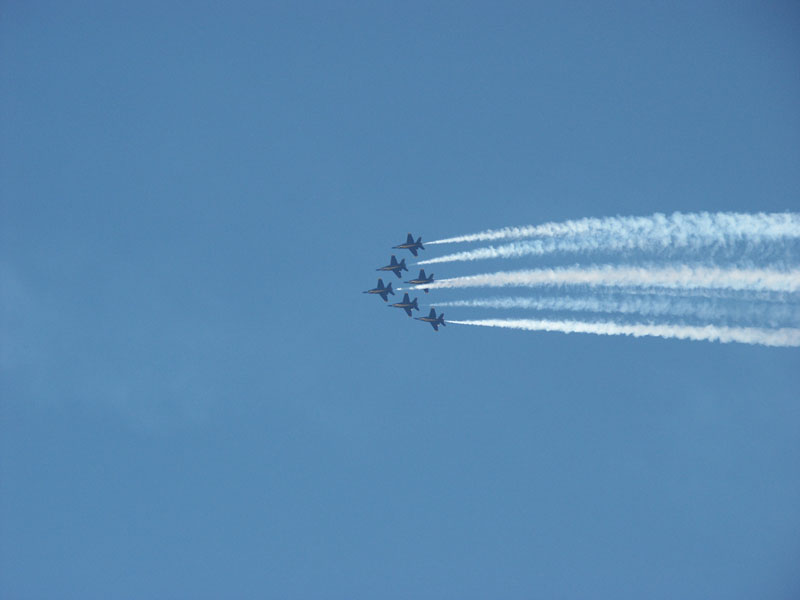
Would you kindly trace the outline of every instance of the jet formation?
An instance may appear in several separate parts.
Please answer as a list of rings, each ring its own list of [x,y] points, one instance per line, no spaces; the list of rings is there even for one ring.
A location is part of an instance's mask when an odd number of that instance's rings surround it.
[[[402,308],[408,316],[412,318],[412,310],[420,311],[417,298],[411,299],[408,293],[404,293],[402,301],[386,305],[392,308]],[[381,278],[379,278],[376,287],[362,293],[379,295],[384,302],[388,302],[388,295],[395,295],[391,281],[386,286]],[[415,240],[411,233],[408,233],[406,242],[393,247],[393,249],[408,249],[416,258],[419,250],[424,250],[421,236]],[[401,271],[408,271],[404,258],[398,262],[395,255],[391,255],[389,264],[375,270],[393,272],[398,278],[402,278]],[[428,316],[413,317],[417,320],[430,323],[434,331],[438,331],[440,326],[446,326],[443,312],[437,316],[433,307]],[[404,282],[409,284],[419,286],[433,283],[434,279],[433,273],[427,276],[422,268],[417,278]],[[425,293],[429,292],[429,288],[423,288]]]

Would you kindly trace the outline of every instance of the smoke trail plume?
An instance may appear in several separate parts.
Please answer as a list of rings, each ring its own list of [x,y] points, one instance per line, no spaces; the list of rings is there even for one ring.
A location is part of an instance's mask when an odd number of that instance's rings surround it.
[[[624,252],[634,250],[649,252],[674,254],[678,250],[701,251],[730,251],[742,249],[734,243],[743,241],[738,238],[706,238],[695,236],[676,240],[667,235],[605,235],[593,234],[587,236],[568,238],[554,238],[516,242],[497,246],[489,246],[419,261],[414,263],[421,266],[442,263],[491,259],[520,258],[526,256],[540,256],[563,252]],[[771,240],[774,245],[770,248],[759,247],[760,251],[790,251],[791,246],[776,246],[779,240]],[[765,241],[765,238],[753,238],[748,235],[746,251],[753,251],[757,243]]]
[[[625,335],[637,337],[646,336],[704,341],[718,341],[722,343],[735,342],[768,346],[796,347],[800,345],[800,329],[792,328],[768,329],[749,327],[692,326],[665,324],[623,324],[612,322],[557,321],[520,319],[514,320],[489,319],[487,320],[447,320],[448,323],[489,327],[496,327],[534,331],[556,331],[566,333],[590,333],[600,335]]]
[[[523,287],[576,285],[616,287],[684,289],[708,288],[713,289],[748,290],[763,292],[796,292],[800,290],[800,270],[752,269],[679,266],[673,267],[659,267],[613,266],[607,265],[591,267],[572,267],[491,273],[445,279],[411,288],[420,289],[487,287]]]
[[[592,218],[494,230],[426,242],[427,245],[465,242],[524,239],[535,237],[582,236],[587,234],[602,236],[667,240],[673,245],[690,245],[710,239],[731,240],[747,238],[756,239],[771,239],[800,236],[800,214],[788,212],[782,213],[676,213],[671,215],[657,214],[645,217],[620,217]]]
[[[669,315],[673,316],[694,317],[709,321],[727,319],[755,322],[775,326],[780,323],[800,323],[800,305],[794,306],[779,304],[772,302],[732,302],[728,300],[676,298],[651,295],[633,296],[626,295],[622,297],[581,297],[559,296],[531,298],[523,297],[474,299],[437,302],[436,307],[461,307],[507,309],[522,309],[581,312],[633,314],[656,316]]]
[[[760,291],[746,290],[706,289],[700,288],[696,289],[659,289],[657,292],[660,297],[667,296],[679,298],[700,298],[723,299],[771,303],[780,303],[787,304],[792,303],[800,305],[800,294],[787,292]],[[652,295],[654,290],[629,288],[623,292],[627,295]]]

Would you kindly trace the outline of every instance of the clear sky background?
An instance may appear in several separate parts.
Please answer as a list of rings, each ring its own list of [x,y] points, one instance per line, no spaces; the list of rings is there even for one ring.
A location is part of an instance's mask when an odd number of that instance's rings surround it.
[[[5,1],[0,8],[0,283],[2,291],[0,439],[0,596],[7,598],[799,598],[800,580],[800,352],[796,349],[448,326],[438,333],[360,292],[375,285],[376,272],[409,230],[430,240],[489,228],[593,216],[681,211],[779,211],[800,209],[800,13],[796,2],[435,2],[217,3]],[[437,265],[437,277],[458,274],[467,267]],[[448,318],[477,316],[451,307]]]

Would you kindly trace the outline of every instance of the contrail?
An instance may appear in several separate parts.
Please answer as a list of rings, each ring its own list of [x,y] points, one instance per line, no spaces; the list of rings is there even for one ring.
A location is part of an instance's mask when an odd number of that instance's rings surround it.
[[[526,287],[578,285],[616,287],[685,289],[703,288],[781,292],[797,292],[800,288],[800,270],[754,269],[678,266],[672,267],[613,266],[607,265],[591,267],[571,267],[490,273],[439,280],[430,284],[415,286],[410,289],[423,289],[485,287]]]
[[[640,324],[623,324],[612,322],[593,322],[538,320],[520,319],[515,320],[490,319],[486,320],[448,320],[447,323],[491,327],[496,327],[534,331],[557,331],[565,333],[591,333],[601,335],[627,335],[637,337],[650,336],[654,337],[684,339],[703,341],[718,341],[722,343],[735,342],[771,346],[794,347],[800,346],[800,329],[793,328],[768,329],[749,327],[724,327],[709,325],[703,326]]]
[[[530,298],[525,297],[493,298],[448,301],[434,303],[438,307],[462,307],[508,309],[519,308],[523,309],[582,312],[633,314],[656,316],[670,315],[675,316],[692,316],[704,320],[733,319],[764,323],[774,326],[780,323],[800,323],[800,305],[794,306],[765,302],[734,303],[709,299],[695,299],[668,297],[650,295],[645,296],[605,297],[579,297],[561,296]]]
[[[670,245],[691,245],[711,239],[770,239],[800,236],[800,214],[791,212],[777,213],[683,213],[677,212],[669,216],[659,213],[644,217],[621,217],[589,218],[521,227],[511,227],[426,242],[427,245],[465,242],[523,239],[533,237],[582,236],[587,234],[614,237],[648,238],[654,240],[668,240]]]

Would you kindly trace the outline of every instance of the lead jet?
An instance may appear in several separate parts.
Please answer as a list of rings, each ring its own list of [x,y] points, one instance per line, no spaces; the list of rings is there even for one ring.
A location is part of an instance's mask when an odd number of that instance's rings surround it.
[[[390,264],[377,269],[377,271],[390,271],[394,272],[397,277],[401,279],[401,270],[408,271],[404,259],[398,263],[395,254],[391,256]]]
[[[377,287],[363,292],[361,293],[370,294],[378,294],[382,297],[385,302],[388,301],[388,294],[395,295],[394,290],[393,292],[391,281],[385,288],[381,278],[379,278],[377,283]]]
[[[433,272],[426,278],[424,269],[421,269],[417,278],[404,282],[413,285],[421,285],[430,284],[434,281],[434,277]],[[424,288],[424,292],[427,293],[429,292],[428,288]]]
[[[442,312],[437,318],[434,308],[430,308],[432,309],[427,317],[416,317],[415,320],[419,320],[425,322],[430,323],[434,330],[438,332],[438,325],[445,326],[447,325],[444,321],[444,315]]]
[[[396,303],[388,306],[393,307],[400,308],[404,309],[408,316],[411,317],[412,315],[411,309],[419,310],[417,303],[417,297],[412,301],[409,300],[409,294],[405,292],[402,302]]]
[[[407,249],[411,252],[413,256],[417,257],[417,250],[421,250],[424,249],[420,235],[415,242],[412,235],[412,234],[408,233],[407,237],[407,241],[403,244],[392,247],[398,249]]]

